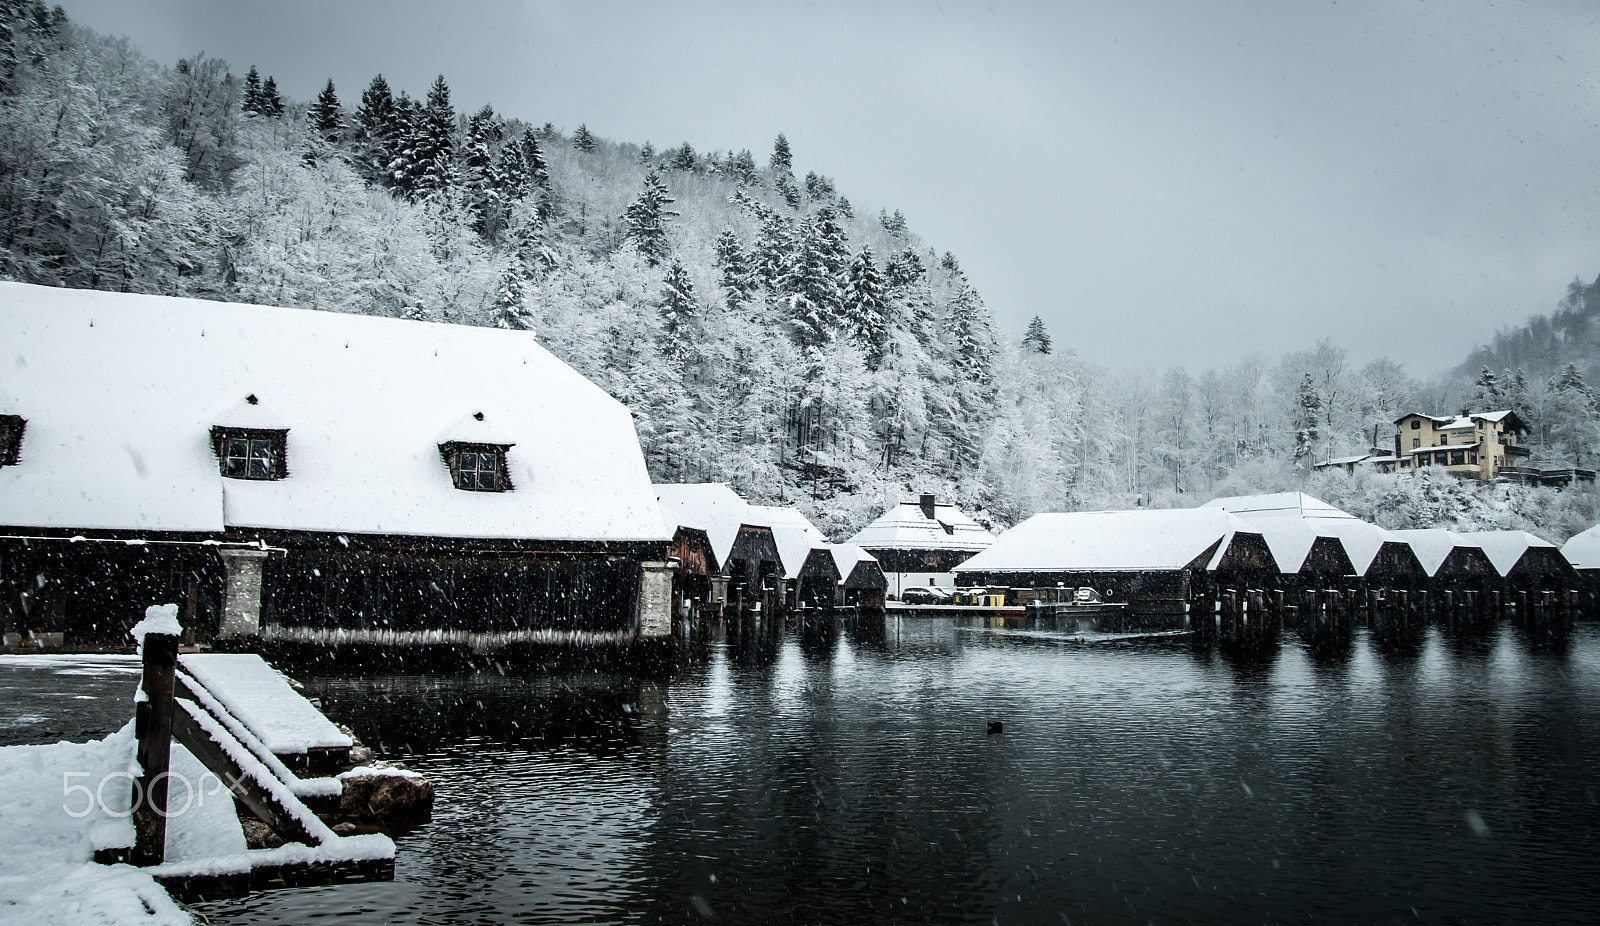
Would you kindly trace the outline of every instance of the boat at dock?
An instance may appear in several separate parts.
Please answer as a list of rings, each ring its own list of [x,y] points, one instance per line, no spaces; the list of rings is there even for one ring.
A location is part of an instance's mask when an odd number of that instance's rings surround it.
[[[1034,625],[1083,632],[1100,631],[1105,617],[1121,617],[1127,610],[1127,603],[1106,601],[1095,588],[1085,586],[1073,588],[1063,587],[1038,589],[1027,607],[1027,612]]]

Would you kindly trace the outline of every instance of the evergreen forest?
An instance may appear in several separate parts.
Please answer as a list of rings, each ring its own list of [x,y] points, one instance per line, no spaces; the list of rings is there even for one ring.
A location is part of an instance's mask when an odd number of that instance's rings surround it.
[[[919,236],[902,212],[807,168],[782,134],[735,151],[617,141],[529,114],[458,108],[444,74],[424,88],[393,87],[379,74],[362,88],[325,87],[313,100],[284,99],[273,75],[202,55],[162,64],[33,0],[0,0],[0,278],[50,285],[196,297],[522,330],[630,407],[651,475],[658,482],[725,481],[755,501],[797,505],[834,539],[843,539],[900,496],[934,491],[999,530],[1038,511],[1197,505],[1216,495],[1304,489],[1387,526],[1533,527],[1556,541],[1596,521],[1594,491],[1458,485],[1453,480],[1317,471],[1315,462],[1388,446],[1399,414],[1511,407],[1530,424],[1536,463],[1594,466],[1600,407],[1587,382],[1598,373],[1600,284],[1573,282],[1553,315],[1498,334],[1452,374],[1422,383],[1391,359],[1358,364],[1327,340],[1276,358],[1254,355],[1210,369],[1110,370],[1063,348],[1038,316],[1020,333],[1001,332],[956,255]]]

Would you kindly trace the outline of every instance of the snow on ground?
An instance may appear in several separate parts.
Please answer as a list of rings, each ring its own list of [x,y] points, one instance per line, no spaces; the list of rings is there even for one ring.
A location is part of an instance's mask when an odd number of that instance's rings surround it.
[[[0,922],[41,926],[125,926],[188,926],[193,921],[147,873],[128,865],[102,866],[92,861],[96,847],[132,843],[132,826],[127,816],[132,791],[129,782],[136,743],[131,722],[115,734],[95,742],[0,747],[0,842],[5,854],[0,869]],[[231,811],[231,800],[214,803]]]

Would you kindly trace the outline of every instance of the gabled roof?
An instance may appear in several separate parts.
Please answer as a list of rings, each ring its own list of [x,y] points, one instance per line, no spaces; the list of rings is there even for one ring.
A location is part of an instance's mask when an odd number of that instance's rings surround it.
[[[1356,518],[1346,517],[1307,518],[1306,523],[1316,531],[1319,536],[1333,536],[1339,539],[1357,575],[1366,575],[1385,543],[1405,543],[1391,532]]]
[[[1236,534],[1259,533],[1252,525],[1218,508],[1037,514],[1002,534],[993,545],[956,567],[955,572],[1043,572],[1169,570],[1215,567]]]
[[[703,483],[699,484],[659,484],[654,487],[662,516],[668,528],[687,527],[706,532],[718,564],[726,564],[742,525],[754,524],[748,503],[724,483]]]
[[[1205,504],[1202,508],[1218,508],[1240,517],[1249,518],[1268,516],[1338,518],[1355,520],[1354,516],[1305,493],[1297,492],[1284,492],[1256,495],[1219,497]]]
[[[1461,532],[1457,536],[1482,547],[1490,562],[1502,577],[1507,576],[1530,548],[1556,549],[1554,544],[1526,531],[1510,530],[1506,531]]]
[[[1391,532],[1396,537],[1410,544],[1417,559],[1429,576],[1435,576],[1445,561],[1457,547],[1481,548],[1481,544],[1467,536],[1441,528],[1396,530]]]
[[[810,552],[815,549],[826,549],[829,545],[827,538],[796,509],[784,507],[750,505],[749,510],[753,523],[770,527],[779,552],[781,563],[787,579],[797,578]],[[841,575],[849,575],[845,570]]]
[[[1600,524],[1571,537],[1561,548],[1561,552],[1576,569],[1600,569]]]
[[[0,283],[0,351],[5,352],[0,411],[28,419],[21,465],[0,468],[0,522],[8,526],[217,532],[225,527],[489,539],[650,541],[667,540],[628,410],[522,332],[263,306]],[[468,419],[516,444],[506,457],[512,492],[469,492],[455,489],[439,447],[441,436]],[[223,479],[210,442],[212,426],[287,427],[288,478],[271,481]]]
[[[842,581],[850,576],[857,564],[864,561],[876,563],[877,559],[858,545],[847,543],[831,543],[826,546],[833,557]]]
[[[929,518],[918,502],[902,502],[887,511],[851,538],[849,542],[871,549],[946,550],[976,551],[985,549],[995,542],[995,536],[954,505],[937,503],[933,506],[934,516]]]

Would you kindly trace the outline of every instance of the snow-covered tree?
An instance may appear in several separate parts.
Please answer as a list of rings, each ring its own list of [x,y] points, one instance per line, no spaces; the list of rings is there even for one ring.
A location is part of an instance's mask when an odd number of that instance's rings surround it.
[[[623,216],[625,228],[624,238],[632,242],[651,267],[657,265],[670,254],[671,249],[666,230],[666,220],[678,214],[666,208],[676,200],[669,194],[656,171],[652,170],[646,175],[640,194],[628,207]]]
[[[1022,339],[1022,344],[1024,348],[1038,354],[1050,354],[1052,349],[1051,339],[1040,316],[1036,315],[1030,320],[1027,330]]]

